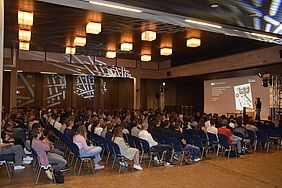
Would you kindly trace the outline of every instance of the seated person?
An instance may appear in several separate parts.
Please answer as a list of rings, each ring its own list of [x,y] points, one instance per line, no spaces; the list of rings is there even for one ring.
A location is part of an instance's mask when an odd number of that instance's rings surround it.
[[[172,155],[172,151],[173,149],[170,145],[160,144],[153,139],[151,134],[147,131],[148,129],[148,124],[143,124],[142,129],[139,133],[139,138],[146,140],[149,144],[151,151],[155,152],[159,152],[159,156],[162,156],[162,154],[165,150],[166,152],[166,163],[163,165],[168,166],[170,166],[171,159]]]
[[[14,170],[18,170],[26,168],[22,165],[24,164],[30,164],[33,159],[32,157],[26,156],[26,155],[22,146],[20,145],[12,145],[9,143],[2,143],[0,147],[0,154],[14,154],[15,163]]]
[[[75,134],[74,129],[73,131],[74,122],[71,120],[67,120],[66,123],[66,128],[64,132],[64,135],[67,140],[68,138],[68,141],[73,142],[73,138]]]
[[[241,142],[242,138],[240,138],[234,135],[232,135],[232,133],[229,128],[228,130],[227,127],[226,129],[227,123],[228,123],[226,119],[223,119],[221,123],[222,125],[222,127],[218,129],[218,134],[220,134],[224,135],[228,138],[228,142],[230,145],[233,144],[237,145],[237,150],[239,155],[240,155],[242,150],[241,147]]]
[[[114,128],[114,135],[112,139],[112,141],[118,145],[120,149],[121,155],[130,160],[133,160],[134,158],[134,163],[133,168],[137,170],[142,170],[142,168],[139,163],[139,151],[138,149],[129,147],[125,141],[124,142],[122,129],[119,125],[118,127]]]
[[[73,142],[78,146],[80,155],[82,157],[88,157],[93,156],[95,157],[94,162],[95,166],[93,167],[97,170],[102,169],[104,169],[104,167],[103,165],[99,165],[98,162],[101,161],[100,153],[102,152],[102,148],[99,146],[88,146],[86,141],[87,137],[87,133],[86,129],[84,125],[80,125],[78,128],[76,133],[74,137],[73,138]]]
[[[39,158],[41,165],[47,167],[45,168],[46,172],[46,173],[49,179],[52,179],[52,175],[49,174],[47,170],[48,170],[48,166],[51,164],[54,171],[62,171],[62,169],[66,167],[67,162],[64,158],[64,157],[58,154],[50,152],[51,148],[53,147],[48,140],[48,139],[43,137],[43,133],[40,129],[36,128],[31,131],[32,141],[32,147],[37,154]]]

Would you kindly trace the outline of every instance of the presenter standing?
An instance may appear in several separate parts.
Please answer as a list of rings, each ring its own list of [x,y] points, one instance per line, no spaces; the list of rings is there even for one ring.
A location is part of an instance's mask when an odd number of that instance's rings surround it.
[[[262,103],[260,100],[260,97],[257,97],[255,102],[256,110],[256,117],[255,118],[256,120],[260,120],[260,115]]]

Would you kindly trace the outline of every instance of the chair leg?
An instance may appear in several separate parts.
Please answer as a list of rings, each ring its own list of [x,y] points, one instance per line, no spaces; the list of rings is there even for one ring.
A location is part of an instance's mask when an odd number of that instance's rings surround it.
[[[114,156],[112,166],[112,171],[114,168],[114,164],[117,158],[118,157]]]
[[[95,173],[94,162],[93,164],[92,159],[90,159],[90,166],[91,164],[93,175]]]
[[[38,182],[41,172],[42,169],[41,166],[37,174],[36,178],[36,182],[35,182],[37,186]]]
[[[220,148],[220,145],[217,145],[217,151],[216,156],[218,156]]]
[[[78,161],[78,157],[75,162],[74,169],[74,174],[75,172],[76,166]]]
[[[7,172],[9,179],[11,178],[10,171],[10,170],[6,161],[4,162],[7,170]]]
[[[80,175],[81,169],[82,167],[83,161],[82,159],[79,167],[78,176]]]
[[[107,166],[109,160],[110,154],[110,152],[108,152],[106,163]]]
[[[152,154],[150,154],[150,157],[148,167],[150,167],[152,159]]]

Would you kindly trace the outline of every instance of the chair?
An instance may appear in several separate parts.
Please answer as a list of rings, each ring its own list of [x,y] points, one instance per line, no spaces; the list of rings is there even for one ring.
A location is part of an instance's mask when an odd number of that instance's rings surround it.
[[[109,140],[110,142],[112,140],[113,134],[111,131],[107,131],[106,136],[105,134],[105,139]]]
[[[217,157],[219,152],[220,146],[218,136],[217,134],[213,134],[208,132],[207,135],[208,135],[209,145],[211,147],[217,147],[216,155]]]
[[[11,178],[12,169],[14,169],[10,166],[13,166],[14,162],[14,153],[10,153],[12,154],[1,154],[0,157],[0,164],[2,165],[4,164],[6,168],[9,179]]]
[[[237,158],[237,148],[235,147],[233,147],[234,145],[231,144],[231,146],[228,142],[228,138],[224,135],[222,134],[218,134],[218,137],[220,146],[224,148],[226,152],[227,149],[228,153],[228,158],[230,158],[230,153],[232,149],[232,147],[234,148],[235,150],[235,154]]]
[[[68,145],[75,156],[76,157],[76,161],[74,167],[74,173],[75,171],[78,160],[82,161],[81,162],[79,166],[78,174],[77,175],[79,176],[81,171],[82,165],[82,164],[86,162],[90,162],[90,164],[92,168],[93,174],[95,171],[93,165],[92,159],[96,157],[92,156],[88,156],[84,157],[80,156],[79,150],[78,146],[74,143],[69,143]]]
[[[254,147],[254,152],[256,150],[257,142],[257,136],[255,132],[251,130],[247,129],[246,128],[248,136],[247,138],[251,140],[252,143],[253,141]]]
[[[122,164],[127,164],[126,160],[121,154],[119,146],[116,143],[112,142],[110,144],[109,142],[109,147],[111,147],[112,148],[113,156],[112,170],[114,170],[114,164],[117,163],[119,164],[119,171],[118,171],[120,174],[123,166]]]
[[[262,145],[265,144],[266,148],[266,153],[270,152],[269,151],[270,140],[269,139],[266,132],[261,130],[256,132],[257,138],[257,140],[254,151],[256,151],[257,145],[257,143],[260,143],[261,147],[262,150]]]
[[[186,151],[183,150],[181,141],[175,138],[171,137],[170,136],[170,140],[172,147],[173,145],[173,153],[176,153],[177,152],[181,154],[180,166],[181,164],[182,166],[184,156],[187,152],[188,153],[190,152]]]
[[[35,167],[36,176],[35,183],[37,186],[39,179],[42,169],[47,170],[45,169],[49,169],[52,173],[52,178],[55,183],[56,183],[54,175],[54,171],[51,165],[52,164],[46,165],[48,166],[43,166],[40,161],[40,157],[39,157],[34,149],[30,149],[32,150],[33,159],[34,157]]]

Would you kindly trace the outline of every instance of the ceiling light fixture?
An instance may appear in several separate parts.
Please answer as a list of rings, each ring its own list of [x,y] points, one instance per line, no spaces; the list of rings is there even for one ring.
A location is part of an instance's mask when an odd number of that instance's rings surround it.
[[[141,61],[146,62],[152,61],[151,60],[151,55],[142,55],[141,57]]]
[[[189,38],[191,39],[187,39],[186,44],[187,47],[194,47],[192,48],[199,47],[201,44],[201,39],[197,38]]]
[[[76,48],[74,47],[66,47],[65,52],[66,54],[70,54],[74,55],[76,52]]]
[[[266,38],[274,40],[279,39],[278,37],[271,36],[263,34],[255,33],[249,33],[254,36]]]
[[[172,54],[172,48],[161,48],[160,50],[160,54],[166,56],[168,56]]]
[[[51,75],[56,74],[58,73],[55,72],[39,72],[42,74],[53,74]]]
[[[133,48],[133,44],[131,43],[122,43],[120,48],[122,52],[123,51],[131,51]]]
[[[19,42],[19,49],[22,50],[27,50],[25,51],[29,50],[30,45],[29,42]]]
[[[21,30],[20,28],[19,33],[19,40],[22,41],[30,41],[31,39],[31,31],[25,30]]]
[[[216,28],[222,28],[222,26],[214,24],[212,24],[204,22],[197,21],[188,19],[185,19],[186,22],[194,24],[206,26]]]
[[[32,26],[33,24],[33,14],[32,12],[18,11],[18,23],[19,25]]]
[[[214,3],[210,4],[210,7],[213,8],[218,8],[220,6],[218,4]]]
[[[101,31],[101,27],[102,29],[101,23],[91,22],[89,22],[86,26],[86,33],[95,34],[99,34]]]
[[[107,7],[117,9],[124,10],[128,11],[135,12],[139,13],[143,11],[137,9],[131,8],[126,7],[113,4],[107,3],[98,2],[94,1],[89,1],[89,3],[96,5]]]
[[[145,31],[143,32],[142,32],[141,36],[141,40],[144,41],[154,41],[156,38],[156,32],[152,31]]]
[[[86,38],[84,37],[75,37],[74,41],[74,45],[77,46],[85,46],[86,44]]]
[[[112,59],[116,57],[116,52],[114,51],[107,51],[106,53],[106,57]]]

